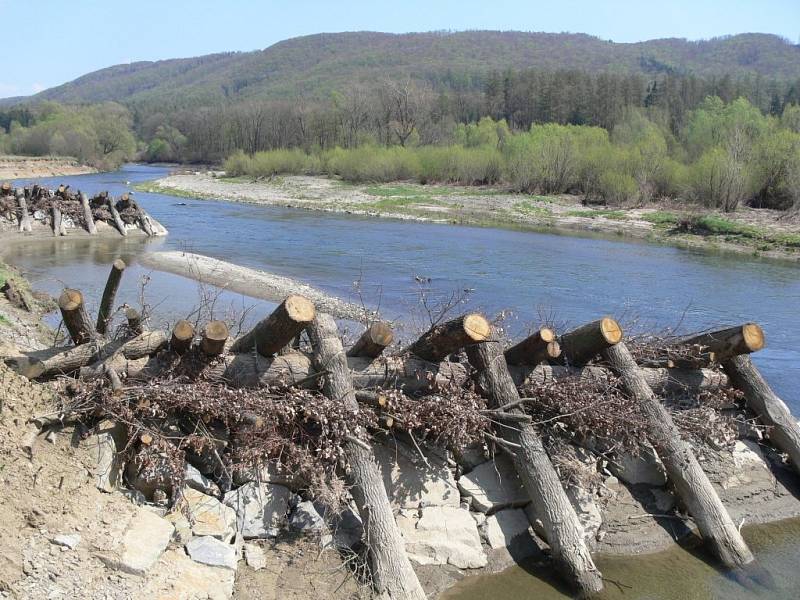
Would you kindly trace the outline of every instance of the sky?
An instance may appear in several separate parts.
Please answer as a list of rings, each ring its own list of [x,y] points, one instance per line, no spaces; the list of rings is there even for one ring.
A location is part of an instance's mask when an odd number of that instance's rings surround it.
[[[27,95],[71,80],[89,72],[112,65],[137,61],[196,56],[215,52],[262,49],[287,38],[316,33],[365,30],[393,32],[482,29],[586,33],[617,42],[632,42],[665,37],[700,39],[745,32],[775,33],[798,43],[800,39],[800,0],[669,0],[658,2],[635,0],[396,0],[282,0],[278,1],[230,0],[0,0],[0,22],[7,24],[0,49],[0,97]]]

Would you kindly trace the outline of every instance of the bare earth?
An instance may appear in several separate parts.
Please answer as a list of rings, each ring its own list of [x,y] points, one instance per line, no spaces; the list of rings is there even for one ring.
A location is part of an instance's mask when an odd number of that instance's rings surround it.
[[[656,213],[667,212],[688,217],[697,214],[676,203],[653,204],[646,208],[586,207],[577,196],[567,195],[543,197],[512,193],[497,187],[426,186],[407,182],[377,186],[353,185],[320,176],[286,176],[254,181],[243,178],[229,179],[210,172],[176,173],[141,186],[141,190],[184,196],[257,204],[431,222],[516,228],[543,231],[551,230],[572,233],[593,233],[639,239],[686,247],[708,248],[797,261],[800,255],[796,248],[777,247],[757,248],[723,236],[706,237],[690,234],[676,234],[650,221]],[[800,234],[800,217],[791,218],[779,211],[743,208],[733,214],[719,215],[738,224],[757,227],[775,235]]]
[[[36,157],[0,156],[0,180],[12,179],[76,175],[97,172],[93,168],[80,164],[74,159],[66,157]]]

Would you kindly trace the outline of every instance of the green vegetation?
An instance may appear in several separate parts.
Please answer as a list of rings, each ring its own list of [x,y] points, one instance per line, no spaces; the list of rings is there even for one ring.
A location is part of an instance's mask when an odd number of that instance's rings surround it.
[[[514,204],[513,209],[528,216],[543,217],[548,217],[552,216],[552,212],[550,208],[546,206],[542,206],[535,204],[531,201],[522,201]]]
[[[569,211],[565,213],[565,216],[570,216],[590,218],[602,217],[614,220],[626,220],[627,216],[624,211],[614,210],[592,209],[590,210],[579,210]]]
[[[674,226],[680,221],[680,217],[674,213],[665,211],[653,211],[655,212],[648,213],[642,216],[642,219],[655,225],[665,227]]]
[[[715,214],[708,214],[694,217],[678,222],[676,230],[699,235],[717,237],[730,242],[744,243],[750,245],[755,245],[758,249],[767,250],[774,247],[790,249],[800,248],[800,235],[796,234],[778,233],[766,231],[753,225],[735,222]]]

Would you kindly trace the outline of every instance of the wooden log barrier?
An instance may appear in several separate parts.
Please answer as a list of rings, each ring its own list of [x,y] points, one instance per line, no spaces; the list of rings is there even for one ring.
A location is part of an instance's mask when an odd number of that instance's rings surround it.
[[[390,346],[394,338],[393,332],[391,327],[388,323],[382,322],[375,322],[369,326],[348,351],[346,356],[353,357],[359,357],[376,358],[381,355],[388,346]]]
[[[113,306],[123,273],[126,267],[125,261],[117,258],[113,263],[105,286],[98,312],[96,327],[97,332],[102,335],[106,334],[108,326],[113,310]]]
[[[165,333],[159,330],[154,331],[147,331],[133,338],[120,342],[110,343],[93,355],[91,363],[86,366],[81,366],[79,373],[82,379],[91,380],[105,375],[109,366],[117,373],[128,373],[128,363],[155,355],[167,346],[168,341]]]
[[[513,459],[516,469],[532,502],[536,517],[541,521],[554,560],[567,581],[584,597],[598,592],[603,589],[602,575],[595,565],[584,539],[584,531],[556,472],[533,425],[529,423],[520,423],[518,428],[502,427],[498,433],[515,447]],[[478,372],[478,384],[494,409],[519,401],[520,396],[509,372],[499,343],[490,341],[485,343],[469,346],[466,351],[470,362]],[[523,414],[519,410],[509,412]]]
[[[533,366],[556,359],[561,355],[561,348],[554,331],[550,328],[546,327],[542,327],[526,338],[505,351],[505,359],[508,365],[524,365]]]
[[[560,343],[562,354],[566,362],[572,366],[583,366],[605,349],[621,341],[623,334],[622,329],[615,319],[608,317],[603,318],[577,328],[561,336]]]
[[[201,336],[200,347],[203,353],[209,356],[219,356],[224,350],[226,341],[228,340],[229,334],[228,326],[222,321],[210,321],[204,328]]]
[[[62,318],[72,340],[75,345],[79,345],[89,341],[97,336],[94,325],[89,318],[84,302],[82,293],[78,290],[68,288],[64,290],[59,298],[58,303]]]
[[[475,313],[470,313],[439,325],[435,325],[406,350],[410,353],[430,362],[439,362],[448,356],[468,346],[483,342],[488,338],[491,328],[490,324],[482,315]]]
[[[52,223],[53,235],[54,237],[67,235],[66,229],[64,224],[62,212],[57,204],[53,203],[51,211],[52,213]]]
[[[183,354],[191,347],[195,334],[195,330],[193,325],[191,322],[184,320],[180,320],[175,325],[172,331],[170,343],[170,347],[172,351],[179,355]]]
[[[313,303],[305,297],[297,295],[291,295],[284,300],[271,314],[256,325],[251,331],[237,339],[231,348],[231,352],[247,352],[254,349],[262,356],[271,356],[278,352],[294,338],[303,331],[314,318],[316,313]]]
[[[765,338],[762,328],[756,323],[747,323],[743,325],[706,333],[683,340],[679,345],[688,346],[697,346],[705,348],[714,355],[714,359],[721,363],[735,356],[752,353],[763,349],[765,344]]]
[[[723,368],[730,379],[733,386],[743,392],[749,408],[758,415],[762,422],[769,427],[768,437],[778,449],[787,454],[794,469],[800,474],[800,427],[781,398],[777,396],[748,356],[744,354],[729,359],[723,363]]]
[[[20,213],[19,220],[19,232],[32,232],[32,220],[28,210],[27,203],[23,190],[19,189],[16,192],[16,198]]]
[[[372,449],[367,443],[354,438],[345,442],[345,451],[350,467],[348,478],[351,485],[351,491],[363,523],[373,586],[378,596],[401,600],[424,600],[426,596],[406,554],[404,542],[395,520],[383,482],[383,478]],[[309,324],[308,331],[314,355],[314,362],[317,369],[324,372],[323,393],[330,398],[342,402],[355,413],[359,410],[345,354],[334,319],[329,314],[319,313]]]
[[[107,207],[112,217],[115,226],[118,230],[122,236],[127,236],[127,231],[124,223],[116,207],[112,197],[109,195],[107,199]]]
[[[142,333],[144,329],[143,328],[142,316],[140,312],[134,308],[128,307],[125,311],[125,315],[127,322],[128,328],[132,334],[137,335]]]
[[[84,217],[85,225],[88,232],[91,236],[97,234],[97,230],[88,197],[84,192],[80,192],[79,195]]]
[[[619,376],[625,392],[636,400],[648,424],[648,437],[658,454],[677,493],[695,521],[702,537],[725,567],[745,573],[749,565],[754,564],[754,557],[700,465],[688,443],[683,440],[669,413],[654,394],[625,344],[621,342],[604,349],[603,356]]]

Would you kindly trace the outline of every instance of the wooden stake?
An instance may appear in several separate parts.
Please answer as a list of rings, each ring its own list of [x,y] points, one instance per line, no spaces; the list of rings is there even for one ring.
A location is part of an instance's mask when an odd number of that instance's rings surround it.
[[[115,225],[118,230],[122,236],[127,236],[127,231],[118,211],[114,203],[113,198],[109,195],[107,198],[107,206],[111,215]]]
[[[354,357],[359,357],[376,358],[381,355],[386,348],[391,345],[394,337],[391,327],[388,323],[382,322],[375,322],[369,326],[347,353],[347,356]]]
[[[71,289],[65,289],[59,298],[58,303],[64,323],[75,345],[83,344],[97,337],[97,333],[87,314],[82,294],[79,290]]]
[[[482,315],[475,313],[464,315],[440,325],[435,325],[411,346],[408,351],[425,360],[433,362],[439,362],[451,354],[471,345],[487,340],[491,329],[489,322]]]
[[[547,327],[543,327],[517,344],[506,350],[504,354],[507,364],[512,365],[525,365],[532,366],[558,358],[561,354],[561,349],[553,330]]]
[[[81,191],[79,194],[82,207],[87,230],[90,235],[95,235],[97,232],[96,224],[95,224],[91,209],[88,198],[86,194]]]
[[[231,352],[246,352],[254,349],[261,355],[266,357],[271,356],[278,352],[302,331],[315,318],[315,309],[313,303],[305,297],[297,295],[291,295],[284,300],[269,316],[261,321],[249,332],[236,340],[231,348]]]
[[[141,334],[143,331],[142,315],[139,311],[131,307],[126,309],[125,314],[128,325],[128,327],[132,334],[137,335]]]
[[[180,355],[185,353],[190,348],[194,338],[195,332],[194,327],[191,322],[184,320],[180,320],[175,325],[173,329],[170,344],[172,351]]]
[[[52,220],[53,236],[66,236],[66,230],[64,225],[62,213],[59,207],[54,203],[52,206]]]
[[[102,335],[106,334],[108,325],[113,311],[113,306],[123,273],[126,267],[125,261],[117,258],[113,263],[104,289],[98,314],[96,328],[98,333]]]
[[[20,212],[19,223],[19,232],[32,232],[32,221],[27,206],[27,202],[23,190],[18,189],[16,192],[16,197]]]
[[[217,356],[221,354],[225,348],[225,344],[229,336],[229,330],[227,325],[221,321],[211,321],[205,327],[202,333],[200,345],[202,351],[209,356]]]
[[[620,342],[623,335],[622,329],[616,321],[608,316],[599,320],[589,323],[561,336],[560,345],[565,360],[572,366],[583,366],[603,350]]]

